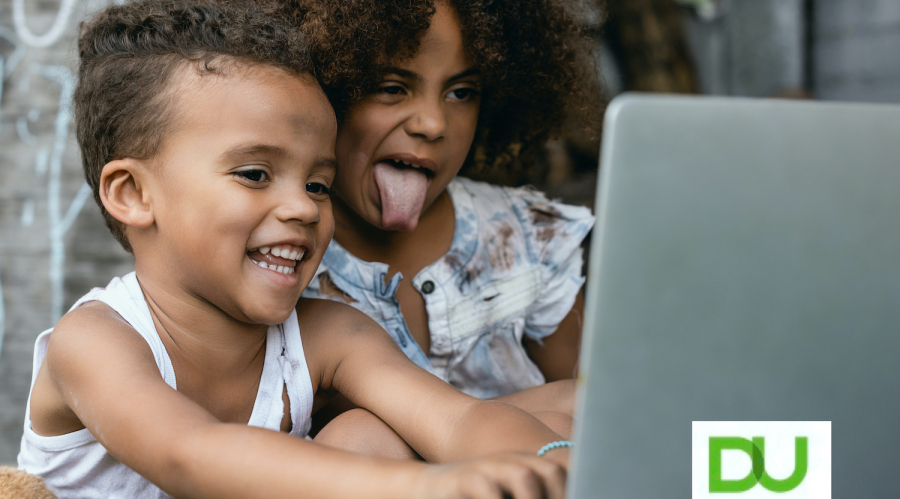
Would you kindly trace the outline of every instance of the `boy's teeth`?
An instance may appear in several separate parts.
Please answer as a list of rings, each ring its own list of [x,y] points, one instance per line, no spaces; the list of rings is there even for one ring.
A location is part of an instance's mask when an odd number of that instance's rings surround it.
[[[305,249],[294,249],[290,247],[261,247],[257,249],[262,255],[265,255],[271,253],[272,256],[278,257],[290,260],[301,260],[305,254]]]
[[[251,259],[252,262],[265,269],[272,270],[286,275],[290,275],[295,272],[295,268],[291,267],[279,266],[274,265],[263,262],[258,262]]]

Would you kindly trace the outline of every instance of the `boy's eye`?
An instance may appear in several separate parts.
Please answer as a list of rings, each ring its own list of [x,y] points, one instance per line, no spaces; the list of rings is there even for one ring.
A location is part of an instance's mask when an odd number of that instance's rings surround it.
[[[313,194],[330,195],[330,189],[323,184],[316,182],[306,183],[306,189],[309,193]]]
[[[476,89],[472,88],[465,87],[453,90],[449,93],[450,97],[456,100],[463,101],[467,101],[472,99],[480,93]]]
[[[252,169],[254,170],[245,170],[234,172],[234,174],[242,178],[254,183],[263,181],[268,180],[268,176],[266,172],[262,170]]]

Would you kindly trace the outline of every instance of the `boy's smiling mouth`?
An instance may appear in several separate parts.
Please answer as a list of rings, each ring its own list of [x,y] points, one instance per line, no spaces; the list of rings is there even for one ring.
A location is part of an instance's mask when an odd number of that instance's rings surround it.
[[[272,270],[286,275],[290,275],[294,273],[297,265],[303,259],[307,252],[307,248],[289,245],[277,245],[273,246],[266,246],[251,250],[246,253],[253,263],[265,269]]]

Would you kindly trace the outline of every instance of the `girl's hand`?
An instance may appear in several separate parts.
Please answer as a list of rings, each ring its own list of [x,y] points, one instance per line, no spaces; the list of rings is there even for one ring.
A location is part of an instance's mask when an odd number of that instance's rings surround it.
[[[566,478],[567,474],[566,469],[560,462],[561,455],[553,459],[520,453],[505,453],[456,464],[429,466],[422,472],[416,485],[413,497],[418,499],[503,499],[507,497],[517,499],[563,499],[565,495]]]

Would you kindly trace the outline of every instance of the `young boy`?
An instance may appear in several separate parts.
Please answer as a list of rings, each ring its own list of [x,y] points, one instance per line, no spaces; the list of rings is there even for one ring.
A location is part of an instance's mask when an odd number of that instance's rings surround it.
[[[409,362],[388,335],[364,315],[338,302],[299,299],[315,272],[334,229],[329,190],[334,180],[336,123],[328,101],[312,76],[303,36],[254,3],[228,5],[199,0],[151,0],[109,8],[82,28],[76,122],[86,175],[113,235],[135,256],[136,271],[86,295],[36,345],[33,383],[18,466],[43,478],[60,497],[471,497],[562,498],[568,450],[546,445],[561,438],[527,413],[508,405],[470,398]],[[435,467],[414,461],[374,459],[305,441],[315,393],[334,389],[387,424],[427,461],[448,463],[488,455],[459,465]]]

